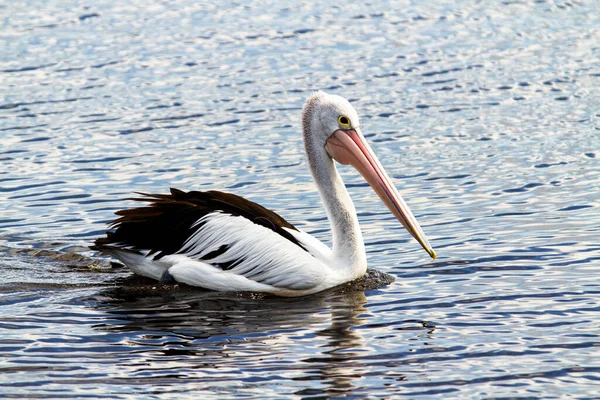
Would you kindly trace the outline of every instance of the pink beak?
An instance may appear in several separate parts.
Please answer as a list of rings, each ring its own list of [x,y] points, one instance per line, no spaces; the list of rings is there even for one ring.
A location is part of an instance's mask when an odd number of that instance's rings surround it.
[[[359,129],[340,130],[335,131],[326,142],[325,148],[329,155],[341,164],[354,166],[358,170],[389,209],[411,235],[416,239],[432,258],[436,259],[436,254],[429,243],[423,231],[405,202],[397,191],[392,182],[363,136]]]

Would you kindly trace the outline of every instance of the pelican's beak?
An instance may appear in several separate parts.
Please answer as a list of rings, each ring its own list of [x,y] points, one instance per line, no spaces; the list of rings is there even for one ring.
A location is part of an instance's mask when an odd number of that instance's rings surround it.
[[[329,155],[341,164],[354,166],[368,182],[376,193],[405,228],[421,245],[434,260],[437,256],[429,243],[422,229],[410,210],[396,189],[362,134],[358,128],[355,129],[338,130],[333,133],[326,142],[325,148]]]

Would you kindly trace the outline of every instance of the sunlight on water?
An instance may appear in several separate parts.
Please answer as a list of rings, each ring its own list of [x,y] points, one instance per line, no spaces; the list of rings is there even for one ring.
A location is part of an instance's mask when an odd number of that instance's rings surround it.
[[[600,215],[599,33],[600,9],[592,2],[452,2],[380,4],[279,3],[207,4],[183,0],[174,2],[10,3],[1,6],[3,55],[0,59],[0,265],[4,274],[0,286],[1,330],[0,396],[18,398],[230,398],[234,397],[311,398],[338,397],[366,398],[597,398],[600,375],[599,305]],[[379,290],[323,293],[303,299],[254,298],[246,296],[220,296],[188,288],[166,287],[137,278],[87,248],[134,192],[161,193],[172,187],[188,190],[220,189],[243,195],[283,215],[287,220],[329,244],[328,223],[306,165],[300,134],[300,110],[307,95],[316,88],[347,97],[359,112],[362,130],[426,232],[439,257],[433,262],[408,236],[356,172],[340,166],[361,221],[370,267],[395,276],[397,281]]]

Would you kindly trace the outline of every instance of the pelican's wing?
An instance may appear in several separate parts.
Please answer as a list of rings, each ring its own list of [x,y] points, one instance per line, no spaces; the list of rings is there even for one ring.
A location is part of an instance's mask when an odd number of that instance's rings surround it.
[[[135,200],[149,202],[147,206],[116,212],[121,216],[110,224],[115,230],[107,233],[106,237],[97,240],[92,248],[111,254],[126,262],[136,273],[160,279],[161,271],[176,267],[173,271],[186,278],[186,283],[194,284],[196,278],[202,275],[202,280],[197,279],[196,285],[211,288],[206,282],[212,278],[206,275],[208,271],[221,274],[212,279],[226,279],[235,275],[263,284],[294,290],[303,290],[314,287],[322,281],[324,274],[322,266],[303,246],[293,233],[299,231],[277,214],[255,203],[235,195],[216,191],[202,192],[183,192],[172,188],[169,195],[149,195]]]
[[[130,199],[149,203],[145,206],[115,212],[121,217],[109,223],[112,229],[105,238],[97,239],[93,248],[99,250],[106,246],[122,248],[135,251],[143,251],[157,260],[167,255],[178,253],[183,249],[184,245],[204,224],[208,215],[218,213],[242,217],[256,224],[271,230],[301,248],[300,244],[288,230],[297,231],[295,227],[277,214],[253,202],[236,195],[217,191],[197,192],[198,191],[186,192],[171,188],[171,194],[141,194],[146,197]],[[214,249],[213,257],[224,251],[224,249]],[[209,254],[196,254],[201,260]]]

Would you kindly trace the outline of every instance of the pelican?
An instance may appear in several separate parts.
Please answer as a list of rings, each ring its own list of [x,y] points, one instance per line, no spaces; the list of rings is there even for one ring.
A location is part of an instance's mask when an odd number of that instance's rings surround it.
[[[115,212],[120,217],[111,222],[106,237],[97,239],[91,248],[115,257],[137,274],[162,281],[174,281],[211,290],[263,292],[281,296],[300,296],[319,292],[358,278],[366,273],[367,261],[362,235],[354,205],[333,161],[354,166],[366,180],[392,213],[434,260],[436,255],[419,224],[395,187],[362,134],[357,113],[348,101],[342,97],[318,91],[309,96],[302,110],[303,139],[310,169],[319,191],[332,231],[332,248],[291,224],[274,212],[239,196],[218,191],[183,191],[171,188],[170,194],[138,194],[142,196],[131,200],[146,202],[144,206]]]

